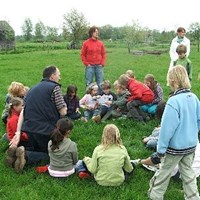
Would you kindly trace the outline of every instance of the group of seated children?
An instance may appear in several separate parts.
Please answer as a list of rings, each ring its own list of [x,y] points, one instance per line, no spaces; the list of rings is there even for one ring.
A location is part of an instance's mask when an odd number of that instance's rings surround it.
[[[79,103],[80,107],[84,109],[84,117],[81,119],[86,122],[90,119],[96,122],[104,121],[111,117],[115,118],[124,116],[140,122],[145,122],[149,120],[151,116],[155,115],[156,108],[158,103],[163,100],[163,91],[161,87],[154,78],[155,77],[151,74],[146,75],[143,83],[135,79],[132,70],[128,70],[126,73],[121,75],[118,80],[117,79],[114,83],[115,94],[111,90],[111,86],[110,81],[106,80],[101,83],[102,94],[98,94],[98,87],[96,83],[93,83],[88,86],[86,93],[80,100]]]

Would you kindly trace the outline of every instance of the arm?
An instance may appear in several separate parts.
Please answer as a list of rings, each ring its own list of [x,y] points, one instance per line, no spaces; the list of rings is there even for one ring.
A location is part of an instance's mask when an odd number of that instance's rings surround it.
[[[123,168],[126,172],[130,173],[133,169],[133,167],[130,161],[130,158],[126,149],[125,148],[126,154]]]
[[[72,155],[73,164],[75,165],[78,161],[78,155],[77,146],[74,142],[73,148]]]
[[[91,63],[89,63],[87,61],[87,55],[86,57],[87,53],[87,49],[86,42],[84,42],[82,46],[81,53],[81,59],[84,65],[87,66]]]
[[[106,61],[106,52],[103,42],[102,44],[101,52],[102,58],[101,65],[104,66]]]
[[[17,125],[17,130],[14,137],[13,138],[10,142],[9,145],[12,146],[17,146],[20,140],[21,132],[22,122],[23,124],[24,118],[24,113],[23,115],[24,111],[24,108],[20,113],[20,114]]]
[[[97,170],[97,158],[98,160],[97,153],[97,148],[95,148],[93,153],[92,158],[88,157],[85,157],[83,160],[86,165],[88,169],[92,174],[96,174]]]

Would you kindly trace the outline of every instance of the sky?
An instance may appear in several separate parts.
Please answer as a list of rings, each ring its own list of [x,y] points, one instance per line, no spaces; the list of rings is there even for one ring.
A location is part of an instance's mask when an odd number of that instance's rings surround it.
[[[2,0],[0,6],[0,20],[4,20],[8,21],[15,31],[16,35],[22,35],[22,30],[21,28],[26,18],[30,18],[34,26],[39,21],[43,22],[45,26],[55,27],[61,30],[64,21],[63,16],[69,13],[72,9],[76,9],[78,12],[83,14],[90,25],[103,26],[109,24],[115,27],[125,26],[126,24],[131,25],[133,20],[138,22],[140,26],[161,31],[165,30],[169,31],[172,30],[176,31],[179,26],[183,26],[187,30],[190,24],[196,22],[200,23],[199,0],[182,1],[174,0],[169,0],[165,1],[159,0]]]

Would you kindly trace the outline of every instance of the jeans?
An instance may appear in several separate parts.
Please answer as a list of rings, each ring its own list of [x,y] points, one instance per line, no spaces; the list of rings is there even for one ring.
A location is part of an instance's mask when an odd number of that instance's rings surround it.
[[[99,114],[99,110],[97,109],[93,110],[85,110],[84,113],[84,117],[88,120],[92,118],[94,116],[95,116]]]
[[[31,151],[25,151],[26,161],[27,159],[27,164],[36,164],[41,161],[47,161],[48,164],[49,162],[49,158],[50,160],[48,153],[41,152]]]
[[[100,83],[103,81],[103,69],[102,65],[93,65],[91,66],[86,66],[85,68],[85,72],[86,86],[87,86],[93,82],[93,78],[95,77],[95,80],[99,88],[99,93],[101,93]]]

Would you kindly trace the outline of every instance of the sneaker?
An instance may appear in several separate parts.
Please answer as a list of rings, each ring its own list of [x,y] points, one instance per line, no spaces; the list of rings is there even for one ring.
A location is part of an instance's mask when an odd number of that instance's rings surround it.
[[[79,119],[83,122],[87,122],[88,121],[85,117],[81,117],[81,119]]]
[[[141,163],[141,159],[138,159],[134,160],[130,160],[132,164],[133,163],[135,166]]]
[[[79,175],[78,173],[79,178],[84,179],[91,178],[91,175],[87,172],[81,171],[83,172],[79,172]]]
[[[92,121],[97,122],[95,123],[99,123],[101,120],[101,116],[99,115],[94,116],[92,117]]]
[[[14,164],[14,168],[17,173],[18,173],[22,172],[26,162],[25,157],[25,150],[24,146],[21,146],[17,148],[16,151],[16,156],[17,158]]]
[[[151,171],[156,172],[158,169],[159,171],[159,166],[156,165],[152,166],[144,164],[142,164],[143,167]]]
[[[142,158],[141,163],[147,165],[152,166],[156,165],[152,162],[151,158],[146,158],[148,159],[143,159]]]
[[[5,165],[9,167],[13,167],[14,163],[15,162],[17,158],[16,157],[16,151],[17,147],[9,147],[6,151],[7,156],[4,161]]]

